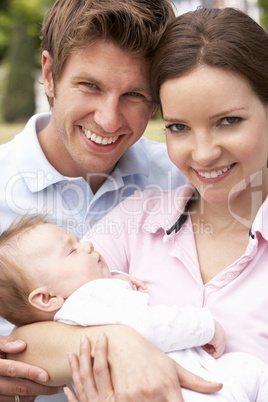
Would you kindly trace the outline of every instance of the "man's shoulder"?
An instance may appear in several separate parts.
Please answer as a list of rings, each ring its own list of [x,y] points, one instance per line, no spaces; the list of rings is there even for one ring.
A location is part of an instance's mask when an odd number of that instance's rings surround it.
[[[2,170],[1,176],[6,174],[9,170],[9,168],[11,164],[14,165],[16,159],[14,153],[14,144],[15,140],[14,138],[8,142],[1,145],[0,146],[0,164],[2,167],[1,172]]]
[[[138,144],[139,144],[143,147],[149,151],[156,152],[160,152],[167,151],[167,148],[166,143],[162,142],[154,141],[145,137],[146,136],[143,136],[139,139]]]

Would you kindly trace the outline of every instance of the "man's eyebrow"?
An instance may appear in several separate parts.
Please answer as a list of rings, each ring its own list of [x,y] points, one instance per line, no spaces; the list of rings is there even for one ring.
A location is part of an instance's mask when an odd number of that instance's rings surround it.
[[[72,81],[84,81],[92,83],[96,85],[101,85],[101,82],[89,74],[87,73],[83,73],[83,72],[77,75],[72,75],[71,78]]]
[[[103,85],[101,81],[100,81],[94,77],[87,73],[83,73],[83,72],[77,75],[71,76],[71,80],[76,81],[76,82],[79,81],[84,82],[82,81],[88,82],[100,87]],[[149,85],[144,85],[146,86],[135,86],[128,88],[126,88],[125,92],[146,92],[150,94],[151,93],[151,89]]]

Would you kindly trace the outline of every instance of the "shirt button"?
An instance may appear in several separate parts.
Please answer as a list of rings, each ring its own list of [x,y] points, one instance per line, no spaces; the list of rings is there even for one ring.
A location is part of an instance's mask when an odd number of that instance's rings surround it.
[[[231,281],[232,280],[235,278],[235,274],[232,272],[230,272],[226,274],[226,279]]]

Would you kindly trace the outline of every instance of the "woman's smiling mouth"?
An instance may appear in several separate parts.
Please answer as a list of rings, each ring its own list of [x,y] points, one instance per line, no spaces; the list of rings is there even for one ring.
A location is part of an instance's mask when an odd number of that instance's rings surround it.
[[[197,174],[203,178],[208,179],[215,179],[222,175],[232,168],[235,165],[233,164],[224,168],[211,171],[201,171],[195,170]]]

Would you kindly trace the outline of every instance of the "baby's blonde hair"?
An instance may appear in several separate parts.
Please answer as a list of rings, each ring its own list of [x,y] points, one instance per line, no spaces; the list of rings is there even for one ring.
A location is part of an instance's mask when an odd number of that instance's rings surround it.
[[[23,262],[23,251],[20,246],[19,242],[21,237],[27,232],[41,224],[47,223],[44,216],[40,215],[31,216],[27,215],[12,223],[0,236],[0,316],[17,326],[24,325],[38,320],[37,315],[37,310],[29,303],[28,298],[30,291],[30,286],[32,279],[24,269]]]

